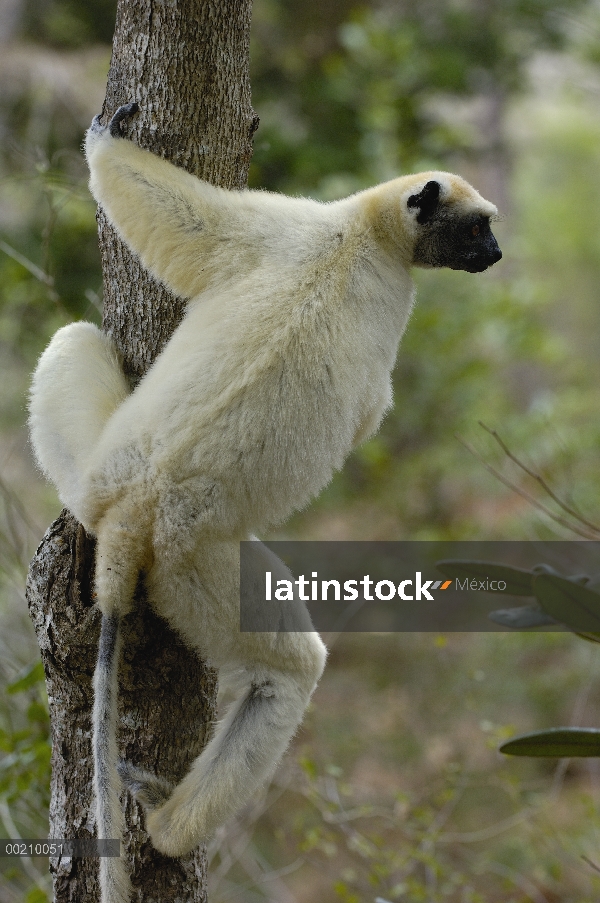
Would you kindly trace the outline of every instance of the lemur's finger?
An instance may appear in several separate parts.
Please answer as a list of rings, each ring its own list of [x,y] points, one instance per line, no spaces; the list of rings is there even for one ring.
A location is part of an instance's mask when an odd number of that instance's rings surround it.
[[[136,102],[132,102],[119,107],[110,121],[108,128],[109,128],[109,132],[112,137],[122,137],[120,126],[122,121],[139,112],[139,106]]]

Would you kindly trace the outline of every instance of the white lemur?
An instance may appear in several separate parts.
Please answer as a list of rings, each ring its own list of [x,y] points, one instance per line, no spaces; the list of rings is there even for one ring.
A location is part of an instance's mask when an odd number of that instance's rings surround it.
[[[90,323],[78,322],[59,330],[40,359],[31,389],[30,429],[37,460],[65,504],[97,540],[96,595],[103,617],[95,684],[94,735],[98,837],[121,837],[120,779],[147,809],[147,828],[155,848],[172,857],[188,853],[247,800],[273,770],[299,724],[325,663],[325,647],[312,629],[302,602],[286,603],[287,632],[241,633],[239,627],[239,541],[282,521],[313,498],[329,481],[353,447],[375,432],[391,400],[390,376],[415,293],[409,270],[414,265],[481,272],[503,256],[489,227],[497,209],[457,175],[434,171],[402,177],[330,204],[258,191],[227,191],[210,185],[120,137],[120,123],[139,109],[130,103],[119,109],[106,129],[95,118],[85,140],[91,191],[124,242],[155,277],[188,302],[186,316],[139,385],[131,393],[111,339]],[[143,570],[150,604],[201,657],[220,670],[244,675],[245,691],[217,727],[213,737],[178,787],[123,762],[117,774],[116,705],[120,621],[130,609],[138,577]],[[104,859],[101,867],[102,903],[127,903],[131,885],[122,859]],[[290,577],[282,563],[256,539],[256,561],[267,557],[274,576]]]

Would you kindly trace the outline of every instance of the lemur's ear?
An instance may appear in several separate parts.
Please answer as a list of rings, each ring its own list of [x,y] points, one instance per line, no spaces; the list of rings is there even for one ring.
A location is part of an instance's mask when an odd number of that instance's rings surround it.
[[[417,194],[413,195],[408,198],[407,205],[410,208],[415,207],[419,208],[419,212],[416,218],[419,224],[424,224],[431,218],[439,204],[440,184],[433,180],[426,183],[422,190]]]

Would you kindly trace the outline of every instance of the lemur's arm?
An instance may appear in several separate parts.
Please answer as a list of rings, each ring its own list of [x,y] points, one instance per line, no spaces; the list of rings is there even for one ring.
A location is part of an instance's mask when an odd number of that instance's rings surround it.
[[[227,268],[235,269],[235,259],[223,252],[222,245],[226,243],[229,211],[233,222],[240,218],[236,206],[236,193],[223,190],[198,179],[182,169],[120,137],[119,122],[137,112],[137,104],[129,104],[118,110],[108,127],[102,127],[97,116],[86,136],[85,149],[90,172],[90,189],[123,240],[140,258],[144,266],[177,295],[189,299],[207,288],[217,272],[221,283],[227,279]],[[240,228],[232,222],[233,231]]]

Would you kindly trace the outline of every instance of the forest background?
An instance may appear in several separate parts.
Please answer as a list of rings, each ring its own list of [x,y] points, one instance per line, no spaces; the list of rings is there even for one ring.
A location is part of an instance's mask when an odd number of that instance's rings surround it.
[[[326,492],[273,538],[324,539],[548,539],[574,537],[486,469],[488,463],[522,490],[542,499],[539,486],[513,464],[478,422],[497,430],[515,453],[588,518],[600,520],[600,484],[597,466],[600,428],[600,3],[587,0],[407,0],[358,4],[350,0],[254,0],[252,51],[253,104],[261,119],[250,176],[250,186],[330,200],[409,171],[436,168],[458,171],[499,206],[501,217],[494,228],[505,256],[497,268],[478,276],[448,271],[416,271],[418,304],[402,343],[395,373],[395,405],[378,435],[355,452]],[[600,891],[600,772],[596,761],[546,762],[502,759],[496,745],[514,732],[562,724],[600,724],[598,652],[572,636],[545,634],[432,635],[340,636],[307,720],[270,789],[212,844],[211,903],[414,901],[461,903],[593,903]],[[48,724],[38,653],[23,598],[27,561],[61,505],[33,468],[24,425],[28,376],[53,331],[75,318],[100,321],[102,286],[93,205],[80,146],[84,130],[102,104],[115,12],[114,0],[0,0],[0,575],[0,827],[5,838],[47,836]],[[44,903],[51,898],[44,860],[0,860],[0,903]]]

